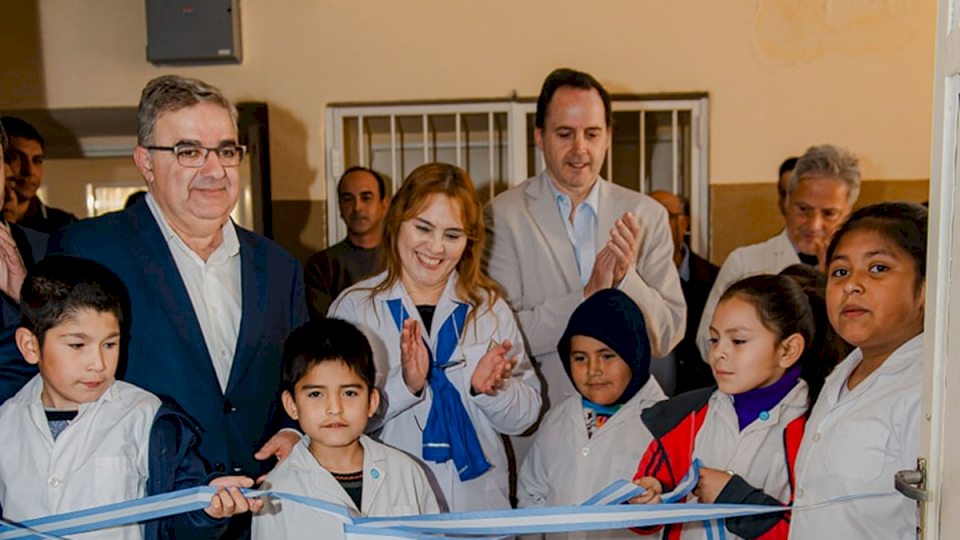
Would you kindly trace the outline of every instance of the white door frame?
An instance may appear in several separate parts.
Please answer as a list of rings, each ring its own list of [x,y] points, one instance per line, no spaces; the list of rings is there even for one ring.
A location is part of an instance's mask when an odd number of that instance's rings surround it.
[[[956,416],[960,410],[960,362],[953,361],[960,351],[956,337],[960,335],[960,318],[950,316],[951,312],[960,313],[960,279],[953,279],[958,269],[954,262],[960,254],[960,237],[955,209],[960,207],[957,188],[958,168],[958,117],[960,94],[960,34],[957,30],[957,0],[939,0],[937,51],[930,185],[930,207],[928,240],[924,367],[924,412],[921,436],[921,455],[927,459],[926,487],[929,498],[923,509],[923,539],[956,538],[960,530],[960,461],[955,456],[960,440],[960,432],[948,428],[949,416]]]

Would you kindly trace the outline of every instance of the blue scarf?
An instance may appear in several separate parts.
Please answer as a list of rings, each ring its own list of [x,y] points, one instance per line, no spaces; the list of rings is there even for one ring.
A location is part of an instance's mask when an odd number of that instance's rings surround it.
[[[427,380],[433,396],[428,418],[423,431],[423,459],[438,463],[443,463],[452,459],[462,482],[477,478],[491,468],[485,457],[476,430],[462,403],[460,394],[446,376],[445,369],[456,364],[449,361],[458,344],[469,308],[468,304],[456,302],[457,306],[439,329],[436,351],[433,351],[428,340],[424,338],[424,343],[430,356],[431,366]],[[402,299],[392,299],[386,301],[398,330],[402,330],[404,322],[409,316],[403,306]]]

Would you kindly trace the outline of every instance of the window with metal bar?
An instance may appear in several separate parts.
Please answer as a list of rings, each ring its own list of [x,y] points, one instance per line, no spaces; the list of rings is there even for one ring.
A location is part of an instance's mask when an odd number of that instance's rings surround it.
[[[391,193],[414,168],[426,162],[441,161],[455,164],[468,170],[484,203],[543,169],[543,157],[534,144],[535,103],[531,101],[479,101],[390,105],[332,105],[328,117],[328,194],[335,193],[337,179],[347,167],[358,165],[370,167],[383,173],[389,180]],[[627,188],[643,192],[666,190],[682,196],[691,203],[691,246],[699,253],[707,253],[709,206],[707,176],[707,97],[698,96],[690,99],[614,99],[612,140],[603,169],[603,177]],[[346,234],[335,205],[328,205],[329,245],[338,241]]]

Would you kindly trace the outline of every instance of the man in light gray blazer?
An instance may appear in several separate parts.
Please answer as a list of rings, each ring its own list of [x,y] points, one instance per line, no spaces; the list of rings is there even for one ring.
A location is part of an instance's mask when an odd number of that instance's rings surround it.
[[[637,302],[645,317],[653,356],[663,357],[684,337],[686,308],[678,274],[672,260],[673,248],[666,210],[649,197],[601,179],[599,175],[611,138],[611,105],[608,93],[591,75],[568,69],[557,69],[547,77],[539,98],[536,116],[535,143],[543,152],[546,170],[495,198],[487,207],[489,246],[486,262],[488,275],[502,285],[508,300],[517,313],[521,328],[546,384],[544,411],[575,391],[559,359],[556,348],[572,312],[585,299],[599,290],[617,287]]]

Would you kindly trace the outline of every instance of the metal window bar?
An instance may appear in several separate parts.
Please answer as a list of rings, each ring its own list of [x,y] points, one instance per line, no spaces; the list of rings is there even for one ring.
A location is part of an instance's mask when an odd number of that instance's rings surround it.
[[[390,120],[390,141],[391,163],[391,187],[390,192],[391,194],[396,192],[397,173],[398,169],[397,156],[397,128],[396,115],[392,114],[389,116]]]
[[[462,167],[461,152],[461,117],[460,113],[455,113],[455,128],[454,126],[455,133],[455,165],[458,167]]]
[[[677,109],[671,110],[671,138],[672,178],[671,176],[672,192],[675,194],[680,194],[679,185],[679,135],[679,114]]]
[[[495,191],[498,172],[495,168],[495,157],[494,146],[495,136],[494,136],[496,127],[494,113],[490,110],[487,114],[488,142],[488,168],[490,172],[489,191],[489,196],[491,200],[495,195]]]
[[[357,119],[358,129],[357,134],[359,158],[359,166],[367,166],[365,147],[366,148],[364,133],[364,116],[360,115]]]
[[[429,136],[429,123],[428,114],[422,114],[422,125],[423,147],[423,162],[426,163],[430,161],[429,156],[430,143]]]
[[[441,145],[448,150],[452,142],[455,154],[451,157],[444,149],[444,159],[450,159],[463,168],[479,168],[475,174],[490,181],[482,189],[491,198],[497,194],[498,185],[513,186],[526,178],[527,144],[526,115],[534,113],[535,104],[530,102],[495,101],[489,102],[431,104],[333,106],[328,128],[328,194],[344,169],[357,163],[350,163],[351,159],[358,159],[363,166],[377,166],[390,170],[394,188],[402,180],[409,159],[415,159],[419,149],[424,162],[438,158]],[[707,214],[709,208],[706,166],[707,138],[707,97],[695,99],[669,100],[614,100],[614,111],[636,112],[639,121],[638,148],[639,159],[636,182],[622,178],[617,180],[642,192],[650,192],[656,177],[659,186],[669,185],[673,192],[689,196],[692,216],[692,247],[700,252],[706,251],[709,232]],[[669,146],[665,137],[659,144],[646,137],[652,113],[667,113],[670,124]],[[328,211],[329,242],[334,242],[345,232],[334,210]],[[356,122],[358,149],[345,153],[344,137],[348,122]],[[487,137],[474,137],[484,124],[468,123],[464,115],[479,113],[486,117]],[[612,144],[606,155],[605,178],[617,178]],[[537,148],[532,154],[538,172],[544,169],[543,153]],[[669,147],[669,154],[654,159],[651,149],[659,153]],[[450,120],[438,121],[441,115],[453,121],[455,134],[449,134]],[[473,157],[475,152],[483,152],[486,145],[486,159]],[[507,130],[497,129],[501,113]],[[651,169],[655,162],[660,169],[658,174]],[[418,115],[421,121],[410,124]],[[488,170],[485,176],[482,172],[484,164]],[[667,165],[671,169],[665,179]]]
[[[638,190],[642,193],[648,193],[650,189],[647,179],[646,172],[646,111],[641,109],[638,113],[639,115],[639,135],[638,139],[639,143],[639,169]]]

